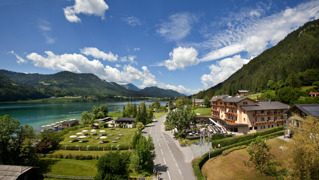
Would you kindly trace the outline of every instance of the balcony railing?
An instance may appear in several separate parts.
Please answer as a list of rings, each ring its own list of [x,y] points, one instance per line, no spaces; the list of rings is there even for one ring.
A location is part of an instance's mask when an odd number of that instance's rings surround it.
[[[288,119],[280,119],[276,120],[269,120],[253,122],[254,125],[256,125],[268,124],[277,123],[284,122]]]
[[[220,113],[220,110],[212,109],[210,110],[213,112]]]
[[[233,109],[237,109],[237,106],[231,105],[226,105],[227,108]]]
[[[237,113],[227,112],[225,112],[225,114],[230,116],[237,117]]]
[[[226,118],[224,120],[228,122],[235,123],[235,120],[230,119]]]

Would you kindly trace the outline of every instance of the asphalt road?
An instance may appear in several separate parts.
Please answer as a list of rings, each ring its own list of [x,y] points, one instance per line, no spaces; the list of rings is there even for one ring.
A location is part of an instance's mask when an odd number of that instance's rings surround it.
[[[149,133],[153,139],[155,147],[156,157],[154,163],[156,170],[160,172],[160,179],[165,180],[196,180],[193,174],[193,170],[190,162],[185,162],[185,155],[181,151],[174,141],[171,136],[167,135],[164,131],[164,123],[166,115],[156,120],[152,125],[148,125],[143,131],[147,137]]]

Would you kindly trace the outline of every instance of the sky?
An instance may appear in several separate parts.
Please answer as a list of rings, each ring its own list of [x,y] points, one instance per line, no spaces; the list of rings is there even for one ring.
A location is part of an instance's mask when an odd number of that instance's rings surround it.
[[[69,71],[77,73],[92,73],[107,81],[121,84],[132,83],[140,88],[155,86],[166,89],[171,89],[187,95],[193,94],[211,87],[225,80],[244,65],[267,49],[275,45],[287,35],[305,23],[319,18],[319,0],[277,0],[226,0],[220,1],[212,0],[60,0],[0,0],[0,69],[26,73],[51,74],[62,71]]]

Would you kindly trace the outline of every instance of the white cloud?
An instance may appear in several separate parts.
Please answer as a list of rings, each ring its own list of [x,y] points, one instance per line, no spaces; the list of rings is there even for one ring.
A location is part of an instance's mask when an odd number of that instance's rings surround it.
[[[8,53],[15,55],[15,56],[18,60],[17,63],[20,64],[22,63],[26,63],[26,60],[25,60],[13,51],[11,51]]]
[[[160,23],[160,27],[157,31],[160,35],[164,37],[169,41],[177,41],[182,39],[189,35],[192,27],[192,24],[196,22],[198,19],[196,16],[188,13],[178,13],[170,16],[168,21],[161,24]]]
[[[122,18],[122,21],[126,22],[127,24],[133,27],[142,25],[142,24],[138,18],[133,16],[129,16],[131,17]]]
[[[256,56],[262,52],[270,46],[274,46],[276,44],[292,31],[310,20],[319,18],[319,1],[317,0],[298,5],[294,8],[287,8],[281,12],[270,16],[264,17],[261,16],[264,12],[260,9],[246,11],[241,13],[233,18],[226,18],[223,22],[227,28],[220,31],[220,32],[210,36],[208,41],[196,44],[198,47],[211,49],[211,51],[203,56],[202,61],[206,61],[215,60],[239,53],[240,52],[246,52],[250,56]]]
[[[201,81],[204,86],[204,88],[208,88],[221,82],[225,80],[239,69],[245,64],[246,64],[251,60],[241,58],[241,56],[240,55],[236,55],[230,58],[227,58],[217,62],[216,64],[212,64],[209,68],[211,70],[210,74],[205,74],[201,77]]]
[[[86,55],[87,56],[91,55],[92,56],[95,58],[100,59],[107,60],[113,62],[117,61],[118,57],[118,55],[114,55],[114,54],[110,52],[108,53],[106,53],[94,47],[85,47],[85,48],[80,50],[82,54]]]
[[[128,62],[132,64],[136,64],[137,66],[137,62],[135,61],[136,57],[137,56],[131,55],[127,56],[121,57],[121,62]]]
[[[54,44],[56,39],[51,36],[51,30],[52,32],[51,23],[47,21],[42,19],[42,20],[39,21],[38,27],[46,41],[47,44]]]
[[[81,20],[77,15],[81,13],[89,15],[93,15],[100,16],[103,20],[105,12],[105,11],[109,9],[108,5],[106,4],[104,0],[75,0],[75,5],[64,8],[64,13],[67,20],[71,22],[80,22]]]
[[[138,48],[135,48],[132,50],[136,51],[140,51],[142,49]]]
[[[164,66],[169,70],[174,70],[178,69],[185,70],[183,69],[187,66],[192,66],[198,64],[199,62],[198,57],[197,59],[198,54],[197,50],[191,47],[190,48],[178,47],[179,48],[175,48],[172,52],[169,53],[170,59],[163,62],[156,64],[159,66]]]

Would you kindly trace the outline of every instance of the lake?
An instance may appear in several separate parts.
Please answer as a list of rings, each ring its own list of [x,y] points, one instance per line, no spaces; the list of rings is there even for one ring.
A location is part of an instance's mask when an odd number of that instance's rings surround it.
[[[109,112],[113,112],[116,106],[118,111],[122,111],[123,107],[129,102],[123,101],[121,102],[94,102],[72,103],[16,103],[12,104],[4,103],[0,103],[0,116],[7,114],[15,119],[19,120],[22,125],[27,124],[33,127],[36,131],[40,131],[42,125],[46,125],[63,120],[76,119],[81,120],[81,112],[86,111],[91,112],[92,106],[99,106],[103,104],[107,105]],[[139,104],[144,101],[132,101],[132,103]],[[148,106],[150,104],[154,101],[145,101]],[[160,102],[162,106],[167,102]]]

